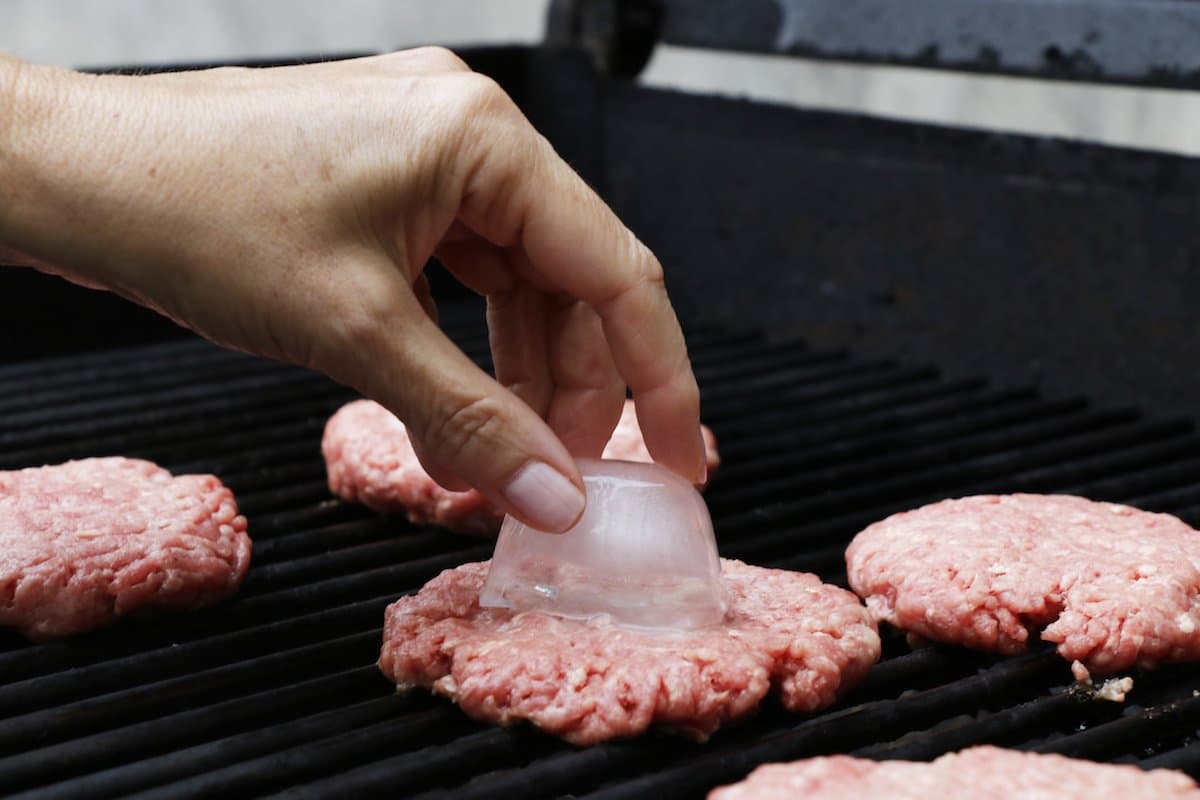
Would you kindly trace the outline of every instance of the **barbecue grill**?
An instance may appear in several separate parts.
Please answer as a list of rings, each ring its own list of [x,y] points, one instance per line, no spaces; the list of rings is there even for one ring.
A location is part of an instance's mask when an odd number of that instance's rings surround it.
[[[719,437],[724,464],[707,493],[723,555],[845,582],[843,548],[856,531],[887,514],[946,497],[982,492],[1069,492],[1173,513],[1200,525],[1200,438],[1188,418],[1200,398],[1200,330],[1186,300],[1200,297],[1191,244],[1200,210],[1200,167],[1190,159],[1028,137],[954,130],[646,89],[621,79],[641,68],[654,41],[1195,89],[1200,50],[1176,45],[1200,24],[1200,7],[1185,2],[910,1],[898,21],[892,4],[857,0],[643,2],[555,2],[546,47],[469,50],[469,61],[498,78],[562,151],[663,258],[702,389],[705,420]],[[1074,687],[1066,662],[1044,646],[1005,660],[940,645],[914,651],[885,629],[883,658],[861,686],[824,713],[797,716],[769,701],[757,716],[698,745],[659,734],[578,750],[526,727],[501,729],[473,723],[451,704],[420,691],[400,697],[375,668],[385,605],[451,566],[490,555],[488,543],[422,528],[330,498],[318,446],[324,421],[351,393],[307,371],[217,349],[127,305],[21,269],[0,272],[0,470],[113,453],[152,459],[176,472],[216,472],[236,493],[254,539],[253,566],[238,596],[206,611],[160,619],[129,619],[107,630],[42,645],[0,633],[0,791],[42,797],[186,797],[284,793],[292,797],[386,794],[468,797],[688,797],[742,777],[757,764],[828,753],[922,760],[981,742],[1200,774],[1200,668],[1189,664],[1133,673],[1136,687],[1124,705],[1094,699]],[[480,304],[435,274],[444,328],[479,364],[489,365]]]

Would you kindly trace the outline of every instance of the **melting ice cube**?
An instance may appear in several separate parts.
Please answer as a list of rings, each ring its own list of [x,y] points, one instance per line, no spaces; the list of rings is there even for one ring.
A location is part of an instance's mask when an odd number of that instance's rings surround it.
[[[484,606],[545,613],[579,620],[608,615],[619,625],[649,629],[680,630],[716,625],[723,621],[727,603],[711,520],[703,499],[690,483],[658,465],[618,461],[585,459],[578,461],[588,496],[586,511],[575,527],[560,535],[535,530],[508,516],[504,519],[480,602]]]

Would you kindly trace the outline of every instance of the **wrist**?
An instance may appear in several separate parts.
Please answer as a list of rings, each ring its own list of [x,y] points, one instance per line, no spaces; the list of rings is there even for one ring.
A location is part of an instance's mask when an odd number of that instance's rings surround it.
[[[17,255],[10,229],[18,200],[16,196],[16,144],[18,119],[23,116],[20,105],[22,75],[27,67],[20,59],[0,53],[0,190],[8,201],[0,205],[0,256],[15,260]]]
[[[85,275],[70,275],[74,267],[86,273],[90,264],[101,252],[107,224],[99,210],[106,207],[106,197],[114,190],[114,174],[121,157],[120,137],[112,130],[124,110],[113,103],[104,78],[60,68],[28,64],[8,57],[0,59],[0,91],[4,108],[0,123],[0,192],[6,200],[0,206],[0,253],[23,263],[70,277],[78,282],[89,283]]]
[[[0,207],[0,247],[32,254],[41,235],[39,219],[46,216],[46,189],[57,159],[53,157],[53,146],[49,133],[53,128],[52,114],[56,104],[54,97],[69,71],[31,65],[9,56],[0,56],[0,189],[7,200]]]
[[[0,157],[4,152],[5,144],[11,135],[11,131],[15,117],[15,110],[17,87],[24,64],[20,59],[0,53]]]
[[[11,158],[12,143],[17,112],[17,88],[24,63],[19,59],[0,53],[0,192],[11,198],[11,193],[7,188],[13,181],[7,176],[11,170],[8,165]],[[5,235],[5,216],[13,204],[13,202],[0,204],[0,263],[16,263],[23,260],[22,256],[12,248]]]

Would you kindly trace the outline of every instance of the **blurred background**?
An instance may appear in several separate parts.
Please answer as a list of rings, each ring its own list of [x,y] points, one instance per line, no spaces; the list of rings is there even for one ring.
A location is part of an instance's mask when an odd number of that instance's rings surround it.
[[[418,44],[534,43],[542,39],[547,0],[342,0],[336,4],[316,0],[35,0],[0,0],[0,50],[37,62],[72,67],[240,59],[388,50]],[[1195,155],[1200,154],[1200,96],[1186,92],[1093,86],[885,67],[869,67],[810,62],[798,59],[725,54],[661,47],[640,79],[645,83],[702,92],[747,96],[780,103],[961,126],[1034,133]]]

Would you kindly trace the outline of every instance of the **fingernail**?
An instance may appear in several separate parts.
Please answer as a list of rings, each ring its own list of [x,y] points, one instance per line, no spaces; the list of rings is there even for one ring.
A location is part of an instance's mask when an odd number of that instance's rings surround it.
[[[538,529],[551,532],[564,532],[580,517],[586,502],[584,494],[569,480],[546,463],[533,461],[520,468],[504,490],[505,497]]]

